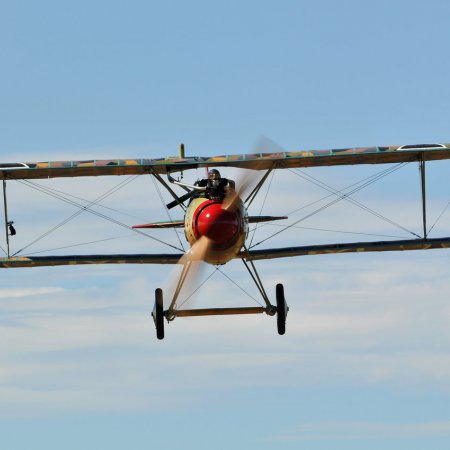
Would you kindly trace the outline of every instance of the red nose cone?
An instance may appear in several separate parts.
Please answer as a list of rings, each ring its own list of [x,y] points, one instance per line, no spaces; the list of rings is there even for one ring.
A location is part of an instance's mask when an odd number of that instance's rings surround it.
[[[205,236],[209,238],[219,247],[227,247],[234,244],[239,236],[240,226],[238,215],[235,212],[223,210],[221,203],[209,203],[198,212],[196,220],[196,233],[198,237]]]

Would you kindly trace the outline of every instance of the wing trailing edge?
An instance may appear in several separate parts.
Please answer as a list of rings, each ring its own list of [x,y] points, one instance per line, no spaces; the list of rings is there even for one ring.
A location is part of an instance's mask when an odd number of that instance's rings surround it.
[[[174,221],[168,221],[156,222],[145,224],[135,225],[131,227],[136,229],[140,228],[149,228],[153,229],[168,228],[180,228],[184,227],[184,221],[182,220],[178,220]]]

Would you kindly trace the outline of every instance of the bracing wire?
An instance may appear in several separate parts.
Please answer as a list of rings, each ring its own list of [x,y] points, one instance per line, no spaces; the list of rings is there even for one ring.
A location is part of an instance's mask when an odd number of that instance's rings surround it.
[[[58,198],[74,206],[76,206],[80,209],[47,231],[17,252],[14,254],[17,254],[30,247],[39,241],[63,226],[85,211],[93,211],[88,209],[96,204],[132,181],[134,177],[129,177],[122,181],[116,186],[110,189],[96,199],[90,202],[86,205],[82,205],[65,198],[61,195],[53,191],[53,189],[25,180],[22,183],[30,186],[41,192],[46,193],[54,198]]]
[[[436,220],[430,228],[427,234],[428,235],[429,235],[436,225],[446,211],[449,207],[450,206],[450,202],[447,203],[447,204],[439,215]]]
[[[172,223],[174,222],[171,216],[170,212],[165,203],[160,189],[153,176],[151,176],[152,181],[157,192],[161,202],[168,216],[170,222]],[[173,228],[173,229],[183,251],[185,251],[184,246],[176,229],[177,228]]]
[[[209,274],[209,276],[200,283],[195,290],[191,292],[189,296],[188,296],[178,305],[177,309],[178,309],[186,303],[206,282],[218,271],[219,267],[220,266],[216,266],[213,271]]]
[[[275,172],[273,170],[271,178],[267,187],[265,195],[259,213],[260,216],[266,203],[267,198],[274,178]],[[250,242],[249,247],[251,247],[253,240],[255,236],[256,231],[258,227],[258,224],[256,224],[254,229],[252,233],[252,236]]]
[[[20,253],[27,248],[34,244],[59,228],[78,215],[85,211],[116,224],[133,232],[149,238],[179,251],[184,251],[184,250],[172,245],[157,238],[132,227],[95,210],[91,209],[96,203],[102,200],[133,180],[136,176],[134,178],[123,181],[117,186],[111,189],[101,196],[87,205],[83,205],[53,192],[49,189],[38,184],[32,183],[27,180],[21,180],[17,179],[16,181],[40,192],[51,196],[80,209],[80,211],[78,211],[54,227],[14,254],[14,256]]]
[[[77,247],[87,245],[103,242],[108,241],[120,239],[132,237],[136,237],[134,235],[130,236],[131,235],[124,236],[126,235],[122,235],[120,236],[112,237],[91,241],[80,243],[63,246],[49,249],[37,251],[33,252],[33,255],[35,255],[52,251],[55,251],[64,249]]]
[[[389,238],[402,239],[404,236],[393,235],[379,234],[371,233],[357,232],[341,230],[327,229],[323,228],[311,227],[298,226],[294,226],[291,228],[306,230],[325,232],[346,234],[361,235],[375,237],[382,237]],[[281,227],[285,227],[285,225],[273,223],[268,223],[264,226]],[[250,230],[253,231],[255,230]]]
[[[37,183],[34,184],[38,185],[47,190],[61,195],[62,196],[70,197],[74,199],[79,200],[83,202],[89,203],[91,201],[82,197],[76,196],[72,194],[65,191],[54,188],[46,187]],[[97,203],[96,202],[96,206],[125,216],[130,217],[141,220],[145,220],[143,217],[127,213],[124,212],[114,208],[108,207],[108,206]],[[133,182],[136,177],[136,175],[133,179]]]
[[[360,180],[348,186],[342,190],[342,192],[360,185],[367,182],[370,184],[385,176],[389,175],[392,171],[397,170],[407,164],[402,162],[401,167],[396,167],[401,165],[400,164],[396,166],[388,168],[380,172]],[[330,194],[319,199],[311,202],[301,207],[288,212],[284,215],[291,215],[302,210],[321,202],[335,195],[334,193],[330,193]]]
[[[219,272],[245,294],[254,301],[260,306],[264,306],[256,299],[244,289],[230,277],[225,273],[221,270],[220,266],[215,266],[214,270],[213,270],[207,278],[203,280],[201,284],[200,283],[194,291],[193,291],[178,305],[177,309],[178,309],[184,305],[210,278],[218,272]]]
[[[217,267],[217,270],[226,278],[237,287],[250,298],[256,302],[259,306],[263,306],[261,303],[245,290],[237,283],[230,277],[221,270],[220,271],[220,267]]]
[[[356,200],[346,196],[343,191],[336,190],[325,183],[321,181],[302,171],[298,170],[298,175],[314,184],[331,193],[340,197],[343,196],[342,200],[344,199],[375,216],[413,235],[418,236],[418,235],[395,222],[363,204]],[[373,181],[367,182],[361,186],[358,190],[362,189],[372,183],[379,180],[382,177],[375,177]]]
[[[318,200],[310,203],[287,214],[289,215],[293,213],[333,196],[337,195],[339,197],[331,201],[289,225],[285,226],[284,228],[251,246],[253,248],[281,233],[291,228],[301,222],[311,217],[344,199],[353,200],[348,198],[349,196],[397,170],[405,166],[408,163],[402,163],[383,171],[351,185],[347,188],[340,191],[332,191],[329,195]],[[383,218],[390,223],[419,238],[421,237],[413,232],[390,220],[391,219]],[[372,211],[370,209],[361,204],[360,204],[363,209]],[[347,193],[342,193],[352,187],[355,187]],[[296,175],[303,178],[300,174],[291,170]],[[373,211],[375,215],[380,214]],[[328,187],[328,191],[333,188]],[[379,215],[381,219],[383,216]]]

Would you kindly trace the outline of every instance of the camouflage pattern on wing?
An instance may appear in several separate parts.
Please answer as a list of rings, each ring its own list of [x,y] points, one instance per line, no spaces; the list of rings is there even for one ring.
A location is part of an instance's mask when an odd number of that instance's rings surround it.
[[[423,239],[417,239],[386,241],[363,242],[351,243],[334,244],[316,245],[293,247],[253,250],[246,252],[241,252],[240,256],[248,260],[272,259],[299,256],[327,254],[365,252],[400,251],[422,250],[450,248],[450,236],[445,238]]]
[[[102,176],[176,172],[203,167],[237,167],[258,170],[265,170],[271,168],[285,168],[323,166],[392,163],[417,161],[421,159],[430,160],[450,159],[450,144],[420,144],[397,146],[333,149],[325,150],[304,150],[293,152],[267,153],[216,156],[212,157],[173,157],[153,159],[121,159],[47,162],[9,163],[0,163],[0,177],[4,179],[32,179],[62,177]]]
[[[272,259],[299,256],[339,253],[366,252],[395,251],[425,250],[432,249],[450,248],[450,237],[431,239],[416,239],[392,241],[361,242],[353,243],[333,244],[280,248],[244,251],[236,255],[236,258],[243,258],[248,260]],[[0,268],[12,268],[35,267],[89,264],[173,264],[182,263],[182,254],[113,254],[111,255],[89,255],[39,256],[0,258]]]
[[[0,258],[0,268],[13,268],[36,267],[74,265],[87,264],[177,264],[184,254],[112,254],[110,255],[75,255],[53,256],[38,256],[20,257]]]

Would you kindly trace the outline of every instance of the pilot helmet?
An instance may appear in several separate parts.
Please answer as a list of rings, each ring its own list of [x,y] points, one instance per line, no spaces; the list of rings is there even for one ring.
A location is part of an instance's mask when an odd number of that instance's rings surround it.
[[[211,180],[217,180],[221,178],[220,172],[216,169],[212,169],[208,171],[208,179]]]

